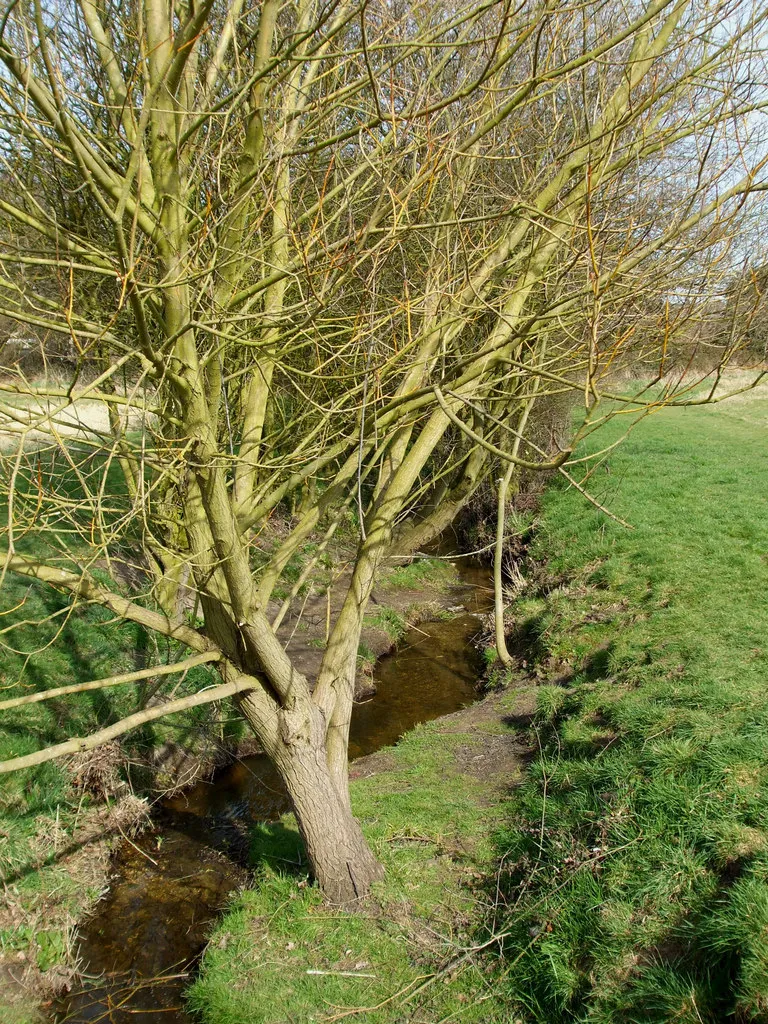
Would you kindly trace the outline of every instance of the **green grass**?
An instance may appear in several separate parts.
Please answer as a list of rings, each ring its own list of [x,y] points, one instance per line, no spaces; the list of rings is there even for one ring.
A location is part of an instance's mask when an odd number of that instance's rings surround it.
[[[403,638],[408,628],[407,620],[395,610],[382,606],[378,606],[374,613],[366,615],[364,621],[364,627],[372,627],[381,630],[387,634],[394,644],[398,644]]]
[[[484,806],[484,784],[456,771],[455,748],[469,741],[465,734],[446,735],[431,724],[414,729],[391,753],[392,767],[385,774],[352,782],[354,808],[376,852],[387,868],[386,880],[376,885],[373,900],[365,912],[345,913],[324,906],[317,889],[307,884],[306,867],[301,861],[301,847],[292,817],[256,831],[251,852],[257,874],[255,887],[239,895],[216,927],[203,961],[200,977],[190,991],[190,1004],[206,1024],[277,1024],[322,1021],[349,1007],[376,1008],[349,1019],[374,1024],[404,1019],[439,1021],[462,1009],[461,1021],[507,1020],[486,974],[488,964],[480,955],[448,985],[443,977],[428,986],[410,1003],[396,993],[424,978],[469,941],[478,916],[478,895],[471,886],[491,864],[490,832],[501,823],[500,808]],[[342,977],[338,971],[353,971],[374,977]]]
[[[768,401],[764,394],[707,409],[668,410],[645,420],[610,457],[610,474],[599,468],[590,483],[595,496],[636,527],[629,532],[587,507],[576,493],[555,486],[547,493],[532,555],[547,561],[551,588],[517,607],[518,633],[541,664],[560,674],[561,684],[541,687],[532,737],[541,748],[496,845],[504,856],[503,895],[510,908],[505,923],[507,969],[499,979],[511,1007],[524,1022],[707,1022],[768,1019],[768,562],[768,463],[764,435]],[[602,448],[619,432],[615,422],[592,442]]]
[[[368,644],[363,639],[358,643],[357,662],[357,667],[361,670],[371,674],[375,666],[377,660],[376,655]]]
[[[380,582],[383,587],[395,587],[405,589],[418,589],[426,587],[437,590],[449,589],[456,582],[457,576],[455,568],[446,560],[435,558],[417,558],[411,562],[388,570],[382,573]]]
[[[75,844],[75,829],[87,819],[91,797],[76,790],[68,764],[56,761],[0,777],[0,877],[16,910],[11,921],[5,914],[0,922],[0,954],[24,954],[44,971],[63,958],[66,942],[66,923],[89,905],[97,893],[73,880],[61,862],[63,851]],[[172,659],[180,654],[176,645],[156,644],[144,630],[134,624],[116,621],[112,614],[95,607],[72,608],[69,597],[46,586],[7,572],[0,595],[0,625],[3,648],[0,669],[0,696],[5,699],[57,686],[99,678]],[[21,756],[71,737],[88,734],[138,710],[152,695],[155,683],[151,680],[28,705],[0,713],[0,761]],[[128,755],[145,755],[168,739],[191,746],[211,714],[204,708],[201,713],[169,720],[137,730],[124,739]],[[36,501],[36,473],[50,474],[51,488],[73,500],[83,500],[82,484],[59,457],[47,456],[23,468],[18,481],[18,501]],[[108,494],[117,509],[124,498],[114,467],[105,471],[104,462],[73,446],[72,454],[82,479],[92,487],[108,471]],[[42,533],[17,537],[17,549],[29,555],[61,562],[62,555]],[[211,679],[206,669],[196,669],[180,684],[179,695],[199,689]],[[82,536],[73,528],[66,539],[71,551],[84,551]],[[179,679],[160,680],[165,688],[177,685]],[[112,587],[120,589],[120,581],[109,581]],[[82,512],[83,523],[91,513]]]
[[[0,954],[25,954],[44,971],[65,957],[67,923],[81,915],[99,893],[71,878],[61,858],[68,849],[75,848],[77,827],[82,827],[95,800],[75,788],[67,761],[55,761],[0,777],[0,879],[8,887],[6,893],[19,910],[12,923],[0,922]],[[154,650],[146,633],[134,624],[116,622],[113,616],[94,607],[69,614],[68,600],[47,587],[8,574],[3,587],[3,607],[11,610],[0,621],[17,627],[3,638],[12,645],[3,651],[1,681],[3,698],[132,670],[138,665],[158,663],[174,655],[174,650]],[[0,714],[0,760],[21,756],[73,736],[85,735],[139,709],[153,691],[149,681],[22,706]],[[167,719],[126,736],[123,745],[128,756],[144,756],[168,739],[194,748],[202,729],[209,728],[209,713]],[[178,693],[191,692],[209,681],[204,669],[183,681]],[[5,1012],[0,996],[0,1017]]]

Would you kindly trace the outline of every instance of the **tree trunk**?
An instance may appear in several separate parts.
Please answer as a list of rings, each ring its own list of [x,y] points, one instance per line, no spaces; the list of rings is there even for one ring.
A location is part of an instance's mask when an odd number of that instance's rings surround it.
[[[311,707],[307,716],[300,715],[298,725],[294,716],[281,712],[281,738],[267,750],[287,789],[305,846],[311,872],[327,899],[334,904],[345,905],[360,901],[367,895],[372,883],[383,877],[384,872],[369,846],[344,794],[337,790],[328,765],[325,736],[325,718],[317,707]],[[240,707],[249,719],[247,700]]]
[[[435,502],[435,508],[419,522],[412,525],[401,533],[396,539],[392,553],[398,555],[410,555],[425,548],[445,531],[454,521],[459,513],[474,495],[483,465],[487,457],[484,449],[478,448],[470,454],[463,468],[458,482],[449,489],[439,502]]]
[[[372,852],[357,821],[334,787],[326,762],[324,749],[313,749],[307,745],[300,749],[294,749],[280,768],[290,795],[313,875],[328,900],[334,904],[347,905],[363,899],[368,893],[372,883],[383,877],[383,869]]]
[[[383,869],[374,856],[353,814],[334,786],[327,763],[324,743],[310,743],[301,738],[286,744],[275,759],[289,793],[306,850],[312,873],[326,897],[334,904],[346,905],[362,899],[368,894],[371,883],[383,877]]]

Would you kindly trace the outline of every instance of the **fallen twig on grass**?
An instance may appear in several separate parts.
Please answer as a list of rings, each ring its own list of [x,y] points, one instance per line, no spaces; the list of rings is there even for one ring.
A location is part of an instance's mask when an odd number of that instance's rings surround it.
[[[354,971],[321,970],[317,969],[307,969],[305,973],[308,975],[333,976],[344,977],[367,978],[372,979],[377,977],[377,974]]]

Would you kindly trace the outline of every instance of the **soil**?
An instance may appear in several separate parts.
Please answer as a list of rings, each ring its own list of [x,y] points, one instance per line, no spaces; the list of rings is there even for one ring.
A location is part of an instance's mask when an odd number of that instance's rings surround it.
[[[23,391],[15,396],[7,391],[3,396],[4,400],[15,407],[12,415],[0,414],[0,445],[7,448],[22,438],[26,449],[52,443],[51,422],[60,437],[71,440],[100,438],[107,439],[112,435],[107,404],[97,400],[81,399],[69,404],[66,399],[36,397],[24,395]],[[119,406],[120,414],[125,426],[136,429],[141,426],[143,415],[140,409]]]

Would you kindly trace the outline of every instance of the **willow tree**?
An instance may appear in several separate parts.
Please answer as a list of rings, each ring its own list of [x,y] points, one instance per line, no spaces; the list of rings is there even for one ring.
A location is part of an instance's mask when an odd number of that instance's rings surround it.
[[[359,634],[377,568],[392,550],[414,551],[447,525],[489,472],[558,468],[574,479],[572,447],[603,418],[611,371],[624,352],[663,361],[681,306],[663,292],[696,268],[697,288],[706,292],[723,266],[744,208],[761,185],[762,155],[738,141],[762,94],[753,95],[762,18],[740,3],[667,0],[627,3],[477,0],[449,7],[432,0],[265,0],[251,7],[240,0],[64,0],[45,9],[38,0],[13,0],[0,23],[3,172],[0,313],[70,347],[68,379],[10,373],[3,380],[4,569],[69,594],[73,616],[94,604],[173,641],[189,653],[161,672],[208,663],[220,678],[199,692],[155,702],[109,728],[7,761],[5,771],[94,746],[160,716],[230,697],[286,783],[317,881],[333,901],[361,898],[381,870],[350,809],[347,750]],[[283,602],[273,600],[288,565],[311,537],[323,551],[350,510],[359,528],[355,560],[316,680],[301,675],[276,634],[293,597],[312,572],[311,557]],[[567,450],[547,450],[529,432],[537,402],[569,391],[582,396],[585,422]],[[260,543],[278,506],[289,501],[299,510],[268,548]],[[636,399],[633,409],[698,398],[668,388]],[[150,668],[87,683],[96,689],[159,673]],[[80,423],[95,403],[105,411],[100,422]],[[49,697],[50,692],[16,696],[4,706]],[[718,355],[723,366],[739,346],[733,338]]]

